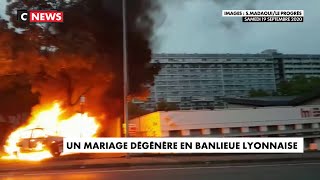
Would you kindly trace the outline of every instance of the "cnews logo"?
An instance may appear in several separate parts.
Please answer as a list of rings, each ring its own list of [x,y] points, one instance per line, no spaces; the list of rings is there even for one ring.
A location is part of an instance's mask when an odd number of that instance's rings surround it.
[[[55,10],[18,10],[17,13],[17,20],[21,22],[40,23],[59,23],[63,22],[63,12]]]

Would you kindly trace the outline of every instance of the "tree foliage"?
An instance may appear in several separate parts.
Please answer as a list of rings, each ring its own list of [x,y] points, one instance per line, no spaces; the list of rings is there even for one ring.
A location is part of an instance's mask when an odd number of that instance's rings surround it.
[[[276,96],[298,96],[312,92],[317,90],[318,88],[320,91],[320,77],[309,77],[309,78],[304,75],[298,75],[293,77],[293,78],[289,80],[281,81],[277,86],[277,92],[270,94],[267,92],[263,90],[257,90],[253,89],[249,92],[249,96],[252,97],[256,97],[271,96],[269,95]]]
[[[24,75],[28,80],[32,92],[40,94],[39,104],[45,104],[58,100],[62,103],[66,113],[73,113],[79,109],[78,104],[81,95],[86,95],[86,111],[97,118],[103,126],[100,131],[107,132],[111,121],[117,119],[123,115],[123,41],[122,0],[73,0],[67,1],[45,0],[8,0],[6,12],[10,22],[0,21],[0,59],[6,61],[0,61],[0,76],[15,75]],[[127,37],[128,69],[129,95],[135,97],[142,97],[146,94],[147,86],[152,83],[159,68],[150,64],[151,54],[151,40],[155,40],[153,33],[156,23],[153,17],[155,11],[161,13],[161,9],[157,0],[137,0],[135,1],[127,1],[126,5],[127,23],[126,21]],[[56,9],[64,12],[64,23],[30,23],[17,21],[16,14],[17,9],[34,10],[43,10]],[[8,103],[2,101],[3,105]]]
[[[310,77],[308,78],[304,75],[297,75],[299,76],[295,76],[289,81],[282,81],[278,86],[278,91],[279,95],[286,96],[293,96],[300,95],[304,94],[309,93],[318,89],[320,89],[320,78],[318,77]]]
[[[249,96],[252,97],[261,97],[268,96],[271,95],[267,92],[261,89],[255,90],[256,89],[252,89],[251,91],[250,89]]]
[[[0,97],[1,101],[0,106],[0,111],[1,115],[10,116],[8,115],[13,115],[24,112],[28,114],[31,110],[31,107],[37,104],[38,102],[39,94],[31,92],[31,85],[27,82],[26,82],[24,77],[20,76],[3,76],[1,77],[0,78]]]

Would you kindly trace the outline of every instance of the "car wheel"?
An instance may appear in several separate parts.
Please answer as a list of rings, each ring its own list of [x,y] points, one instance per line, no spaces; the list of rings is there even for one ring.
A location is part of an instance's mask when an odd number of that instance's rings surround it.
[[[50,153],[53,155],[51,156],[58,157],[60,156],[62,152],[62,147],[61,149],[62,145],[60,144],[54,144],[51,146]]]

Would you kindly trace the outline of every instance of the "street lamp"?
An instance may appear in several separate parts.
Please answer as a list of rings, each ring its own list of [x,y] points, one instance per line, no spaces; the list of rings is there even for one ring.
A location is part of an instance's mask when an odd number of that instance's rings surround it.
[[[127,36],[126,17],[126,0],[122,0],[122,8],[123,26],[123,67],[124,85],[124,89],[123,87],[124,93],[123,99],[124,103],[124,115],[125,131],[126,137],[129,137],[129,133],[128,110],[128,105],[127,101],[128,93],[128,77],[127,70],[128,72],[127,63]]]
[[[80,98],[80,110],[81,116],[80,114],[81,118],[81,121],[84,121],[84,107],[86,99],[84,95],[81,95]],[[83,136],[82,131],[80,134],[80,138],[84,137]]]

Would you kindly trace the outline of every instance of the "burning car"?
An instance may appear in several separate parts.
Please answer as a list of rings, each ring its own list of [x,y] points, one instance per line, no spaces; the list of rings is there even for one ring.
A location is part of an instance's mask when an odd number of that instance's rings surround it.
[[[91,138],[96,136],[100,126],[95,117],[89,116],[87,112],[79,113],[73,113],[70,115],[65,116],[65,111],[59,102],[55,102],[44,106],[38,106],[34,108],[29,119],[28,119],[27,123],[19,127],[9,135],[4,146],[6,156],[1,157],[1,159],[28,160],[26,161],[39,161],[50,158],[59,156],[62,154],[63,146],[63,138]]]
[[[35,129],[30,129],[22,132],[19,140],[17,143],[17,147],[20,149],[14,153],[19,157],[19,153],[38,152],[42,151],[47,150],[51,153],[52,156],[57,157],[62,153],[63,147],[63,137],[49,135],[44,128],[33,128]]]

